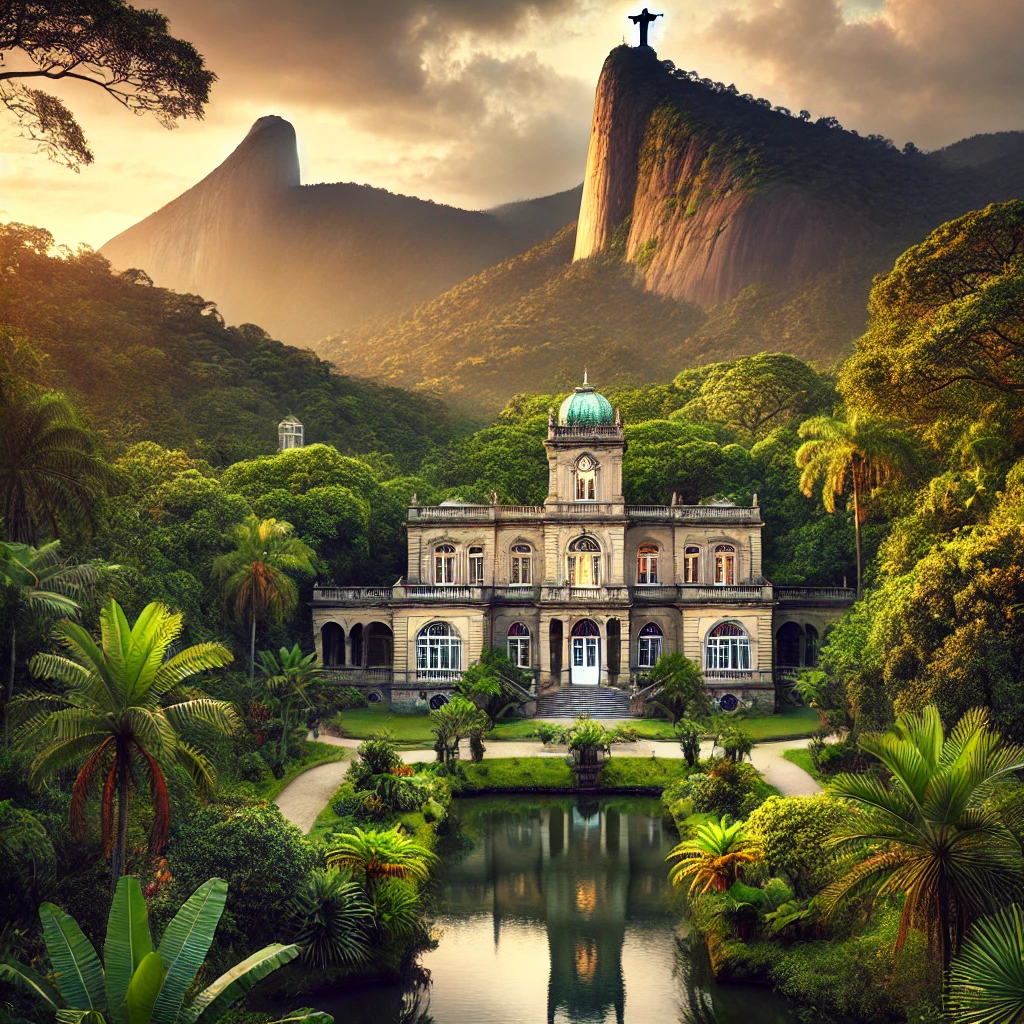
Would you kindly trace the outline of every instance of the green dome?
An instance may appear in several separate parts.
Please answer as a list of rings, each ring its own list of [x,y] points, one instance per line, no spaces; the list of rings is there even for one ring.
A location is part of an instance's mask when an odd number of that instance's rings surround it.
[[[559,410],[559,426],[580,426],[609,425],[614,423],[614,411],[610,402],[587,383],[585,378],[584,386],[575,389],[562,403]]]

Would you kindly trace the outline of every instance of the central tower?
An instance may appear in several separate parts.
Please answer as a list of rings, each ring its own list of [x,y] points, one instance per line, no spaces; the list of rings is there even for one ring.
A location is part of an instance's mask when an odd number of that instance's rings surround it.
[[[544,442],[549,462],[549,491],[544,506],[550,510],[575,511],[583,512],[589,507],[602,514],[621,515],[625,512],[622,488],[622,464],[625,447],[623,428],[618,410],[588,382],[585,374],[583,384],[562,402],[556,418],[553,408],[549,413],[548,436]]]

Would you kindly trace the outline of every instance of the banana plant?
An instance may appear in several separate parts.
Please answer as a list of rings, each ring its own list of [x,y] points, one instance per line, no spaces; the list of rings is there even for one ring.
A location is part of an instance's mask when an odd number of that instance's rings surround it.
[[[206,882],[186,901],[164,932],[155,950],[152,942],[146,905],[138,878],[123,875],[118,881],[108,920],[103,962],[73,917],[49,902],[41,905],[40,916],[52,970],[48,978],[10,959],[0,963],[0,979],[20,985],[55,1013],[60,1024],[213,1024],[261,979],[300,955],[300,946],[270,944],[227,971],[185,1005],[185,996],[203,963],[225,907],[228,885],[217,877]],[[286,1024],[334,1024],[331,1016],[308,1008],[289,1013]]]

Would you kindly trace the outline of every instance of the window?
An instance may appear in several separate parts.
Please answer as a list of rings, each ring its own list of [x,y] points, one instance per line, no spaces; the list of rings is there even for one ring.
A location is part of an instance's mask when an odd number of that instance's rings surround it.
[[[597,463],[590,456],[584,455],[578,461],[576,465],[576,501],[591,501],[596,500],[596,477]]]
[[[470,585],[481,586],[484,582],[484,559],[482,547],[476,546],[471,546],[468,553],[469,581]]]
[[[716,585],[733,585],[735,581],[735,568],[736,554],[734,545],[721,544],[715,547],[715,572],[714,581]]]
[[[659,583],[658,570],[658,555],[659,549],[654,545],[641,545],[638,550],[637,577],[637,585],[650,585]]]
[[[419,634],[417,640],[417,678],[423,679],[440,678],[451,678],[459,674],[461,667],[462,642],[458,634],[447,622],[435,622],[425,627]]]
[[[591,536],[582,536],[570,544],[567,562],[567,574],[569,585],[579,587],[597,587],[601,585],[601,557],[599,544]]]
[[[660,627],[654,623],[649,623],[642,628],[639,635],[638,648],[638,668],[653,668],[661,656],[663,647],[663,633]]]
[[[532,584],[532,549],[529,545],[517,544],[511,547],[510,582],[513,586],[527,586]]]
[[[531,668],[531,639],[528,627],[520,622],[516,622],[509,628],[507,636],[508,657],[517,668],[527,669]]]
[[[729,671],[745,671],[750,669],[750,645],[748,636],[738,624],[726,622],[716,627],[709,633],[706,643],[706,670]]]
[[[700,554],[700,549],[695,546],[687,546],[684,550],[684,583],[695,584],[700,582],[699,566]]]
[[[454,583],[455,577],[455,547],[448,544],[441,544],[434,549],[434,584],[445,585]]]

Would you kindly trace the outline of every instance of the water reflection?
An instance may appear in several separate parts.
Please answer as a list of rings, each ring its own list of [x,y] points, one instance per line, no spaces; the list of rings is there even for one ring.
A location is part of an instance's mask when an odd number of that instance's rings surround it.
[[[439,947],[423,957],[423,967],[430,973],[429,1009],[423,993],[388,985],[344,990],[317,997],[316,1004],[343,1021],[400,1024],[418,1019],[443,1024],[671,1024],[787,1024],[793,1019],[786,1005],[764,989],[720,988],[712,981],[700,942],[689,952],[680,907],[668,884],[664,857],[676,839],[663,828],[658,801],[640,799],[575,801],[570,799],[515,797],[462,800],[456,807],[471,846],[460,859],[450,860],[436,899]]]

